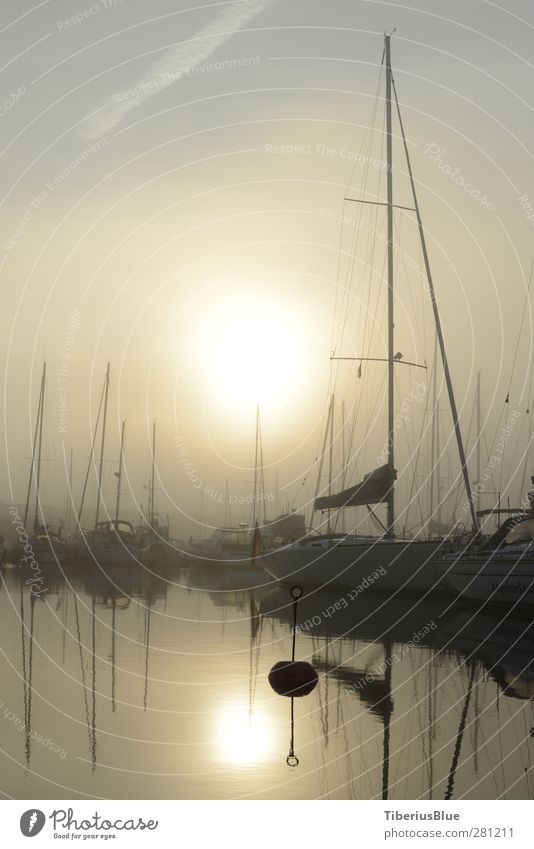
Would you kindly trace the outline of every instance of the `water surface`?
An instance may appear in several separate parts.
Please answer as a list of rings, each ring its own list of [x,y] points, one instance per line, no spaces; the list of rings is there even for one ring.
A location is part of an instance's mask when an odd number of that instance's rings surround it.
[[[172,568],[121,568],[105,575],[96,567],[47,568],[47,592],[33,597],[20,568],[3,569],[0,591],[0,790],[6,798],[348,799],[532,798],[534,631],[528,617],[454,606],[442,599],[421,601],[366,594],[352,600],[344,589],[312,593],[299,603],[296,655],[313,663],[320,677],[313,694],[293,700],[274,694],[266,677],[275,662],[291,657],[292,606],[288,590],[269,583],[263,572],[186,564]],[[300,762],[292,769],[285,761],[291,749]]]

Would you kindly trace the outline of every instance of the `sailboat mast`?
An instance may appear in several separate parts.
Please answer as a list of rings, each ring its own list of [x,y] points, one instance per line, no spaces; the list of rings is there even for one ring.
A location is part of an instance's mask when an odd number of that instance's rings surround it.
[[[481,371],[479,370],[477,374],[477,432],[476,455],[476,463],[477,475],[476,480],[477,484],[480,484],[481,472],[481,440],[482,436],[481,413]]]
[[[334,430],[335,400],[335,395],[332,393],[330,405],[329,428],[329,457],[328,480],[328,496],[331,496],[332,492],[333,468],[333,452]],[[331,511],[329,508],[327,515],[327,534],[332,534],[331,519]]]
[[[27,524],[31,494],[32,483],[34,479],[35,469],[35,460],[37,448],[40,420],[41,416],[42,394],[42,379],[39,396],[36,421],[33,441],[31,462],[24,513],[24,528],[27,529]]]
[[[67,494],[65,517],[66,533],[70,532],[72,521],[72,494],[73,472],[73,450],[71,446],[70,451]]]
[[[109,381],[110,365],[108,361],[106,372],[105,381],[104,408],[103,417],[101,448],[99,461],[98,482],[95,518],[95,528],[98,523],[101,498],[101,489],[104,457],[105,437],[106,428]]]
[[[394,535],[394,523],[395,519],[394,498],[394,375],[394,268],[393,241],[393,178],[392,169],[393,165],[392,140],[392,72],[391,63],[390,36],[385,35],[386,88],[386,125],[387,159],[387,239],[388,297],[388,454],[387,459],[389,487],[387,497],[387,530],[385,536],[391,539]]]
[[[437,334],[434,339],[434,349],[432,379],[432,404],[431,437],[430,463],[431,467],[430,476],[430,503],[429,510],[431,522],[434,516],[434,500],[435,478],[436,450],[437,392]],[[439,499],[439,473],[438,475],[438,501]]]
[[[43,368],[41,384],[39,408],[40,413],[39,428],[38,451],[37,457],[36,474],[35,510],[34,517],[34,531],[37,531],[38,521],[40,484],[41,468],[42,446],[42,435],[43,429],[44,407],[45,386],[46,376],[46,363],[43,363]]]
[[[155,422],[153,422],[152,437],[152,462],[151,475],[149,499],[149,522],[150,526],[153,526],[155,515],[154,497],[155,477],[155,464],[156,442],[156,427]]]
[[[254,477],[253,501],[252,520],[252,527],[255,528],[257,516],[258,474],[259,437],[260,419],[259,403],[256,410],[256,423],[255,446]]]
[[[429,293],[432,305],[437,335],[453,423],[464,483],[468,498],[472,523],[473,532],[477,532],[479,528],[471,486],[455,398],[438,307],[428,253],[424,229],[421,216],[406,137],[396,91],[395,98],[397,112],[412,194],[418,227]]]
[[[341,415],[342,421],[341,425],[342,439],[342,476],[343,488],[345,488],[346,472],[347,467],[346,446],[346,425],[345,402],[343,398],[341,406]],[[344,535],[346,529],[345,520],[346,511],[342,510],[341,513],[341,530]]]
[[[121,489],[122,477],[123,457],[124,441],[125,423],[123,420],[121,428],[120,450],[119,457],[119,467],[117,475],[117,490],[116,503],[115,520],[117,523],[119,519],[120,503]]]

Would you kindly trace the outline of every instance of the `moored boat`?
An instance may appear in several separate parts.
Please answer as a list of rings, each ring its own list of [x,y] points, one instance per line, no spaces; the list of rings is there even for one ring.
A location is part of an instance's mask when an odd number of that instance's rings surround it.
[[[506,520],[488,542],[478,547],[467,547],[438,559],[434,567],[445,581],[451,593],[464,600],[489,604],[503,604],[515,607],[534,604],[534,515],[530,513],[517,515]]]
[[[435,555],[449,549],[450,535],[442,539],[425,539],[420,525],[419,533],[409,537],[399,532],[395,500],[397,473],[395,465],[396,432],[399,418],[395,405],[397,367],[426,368],[426,364],[408,361],[396,349],[394,309],[397,295],[394,288],[394,255],[396,244],[394,216],[398,211],[415,213],[418,234],[424,266],[424,275],[435,323],[437,344],[440,352],[461,469],[470,507],[473,534],[478,528],[448,361],[412,168],[391,66],[391,36],[385,35],[385,99],[386,113],[385,140],[387,155],[387,196],[385,202],[376,196],[344,199],[357,203],[386,207],[387,215],[387,249],[384,265],[387,269],[387,356],[332,356],[331,360],[352,360],[359,363],[358,378],[362,373],[362,362],[385,363],[387,367],[387,428],[383,450],[380,455],[382,464],[364,476],[360,483],[336,493],[331,492],[331,475],[327,494],[318,493],[313,509],[327,515],[326,534],[312,535],[282,548],[265,552],[261,561],[267,572],[280,582],[295,582],[308,585],[349,587],[357,585],[378,569],[385,570],[376,587],[387,591],[430,592],[444,588],[434,564]],[[393,186],[393,137],[392,120],[393,106],[398,116],[398,137],[402,143],[413,204],[408,207],[394,203]],[[330,515],[354,507],[364,507],[380,529],[376,536],[332,533]],[[374,505],[385,505],[387,512],[384,522],[373,510]],[[333,432],[333,410],[329,414],[331,441]],[[354,254],[350,266],[352,270],[357,258]]]

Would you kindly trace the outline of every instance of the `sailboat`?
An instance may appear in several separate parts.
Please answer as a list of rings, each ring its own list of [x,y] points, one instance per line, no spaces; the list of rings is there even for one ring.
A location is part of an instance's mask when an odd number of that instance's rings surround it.
[[[54,532],[45,521],[41,511],[40,496],[42,456],[42,444],[46,379],[46,362],[43,366],[40,388],[30,470],[25,507],[23,525],[27,530],[32,489],[35,485],[35,500],[33,524],[33,532],[30,536],[28,542],[30,549],[19,547],[19,558],[24,562],[29,562],[29,557],[33,557],[34,561],[41,565],[46,564],[50,565],[55,564],[60,566],[66,555],[66,549],[65,542],[58,533]]]
[[[310,535],[291,545],[265,552],[261,560],[266,571],[279,581],[318,586],[357,586],[382,568],[374,587],[380,591],[425,592],[443,586],[432,563],[441,540],[407,539],[397,536],[395,510],[395,433],[394,376],[396,367],[403,364],[402,355],[395,354],[394,317],[394,210],[398,207],[393,198],[393,154],[392,107],[395,102],[414,207],[399,207],[415,213],[429,294],[431,301],[464,483],[468,494],[474,534],[478,528],[452,384],[430,266],[425,237],[406,138],[392,72],[390,35],[385,35],[386,101],[387,201],[378,205],[387,206],[387,296],[388,318],[387,351],[388,417],[386,462],[366,475],[360,483],[340,492],[315,498],[314,509],[320,511],[338,510],[352,507],[385,504],[387,508],[387,519],[381,536],[330,533]],[[363,358],[340,358],[357,360],[361,363]]]
[[[120,517],[120,506],[125,428],[125,422],[122,421],[118,470],[115,474],[117,478],[117,488],[115,514],[114,518],[109,517],[103,521],[99,521],[102,498],[102,483],[110,373],[110,366],[108,362],[100,403],[89,462],[83,489],[81,503],[77,518],[79,531],[70,549],[71,556],[75,559],[90,559],[102,567],[125,564],[130,565],[139,561],[141,548],[131,523]],[[83,531],[81,524],[81,519],[89,475],[93,464],[94,449],[103,406],[100,454],[98,469],[97,494],[94,529]]]
[[[135,528],[136,537],[140,545],[143,562],[150,565],[176,565],[184,556],[184,544],[172,541],[169,536],[169,521],[165,523],[156,507],[155,498],[156,450],[156,423],[153,421],[152,432],[151,465],[150,482],[148,488],[148,507],[145,521]]]
[[[198,541],[191,546],[190,553],[201,561],[208,561],[213,564],[229,564],[262,573],[255,564],[251,564],[251,556],[258,528],[264,545],[273,546],[305,537],[306,532],[304,515],[291,512],[284,513],[271,520],[267,519],[265,506],[265,490],[260,412],[259,404],[256,409],[254,472],[253,492],[251,498],[251,518],[249,522],[243,522],[236,526],[228,524],[214,529],[213,533],[207,540]]]
[[[452,594],[466,601],[484,603],[489,605],[504,604],[512,609],[534,604],[534,489],[528,493],[528,508],[511,508],[479,511],[479,515],[507,513],[511,514],[488,540],[476,547],[467,545],[436,560],[436,568],[444,578],[447,587]]]

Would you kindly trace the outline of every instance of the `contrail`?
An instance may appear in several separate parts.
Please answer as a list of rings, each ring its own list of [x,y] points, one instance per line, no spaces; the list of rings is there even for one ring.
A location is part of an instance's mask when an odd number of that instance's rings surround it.
[[[194,36],[184,44],[169,50],[161,58],[150,65],[145,74],[128,88],[111,96],[102,102],[100,107],[82,126],[80,132],[83,138],[91,139],[102,136],[120,123],[127,113],[134,109],[147,99],[178,80],[208,58],[221,46],[231,39],[233,35],[253,18],[271,5],[274,0],[239,0],[226,8],[213,20],[199,29]]]

